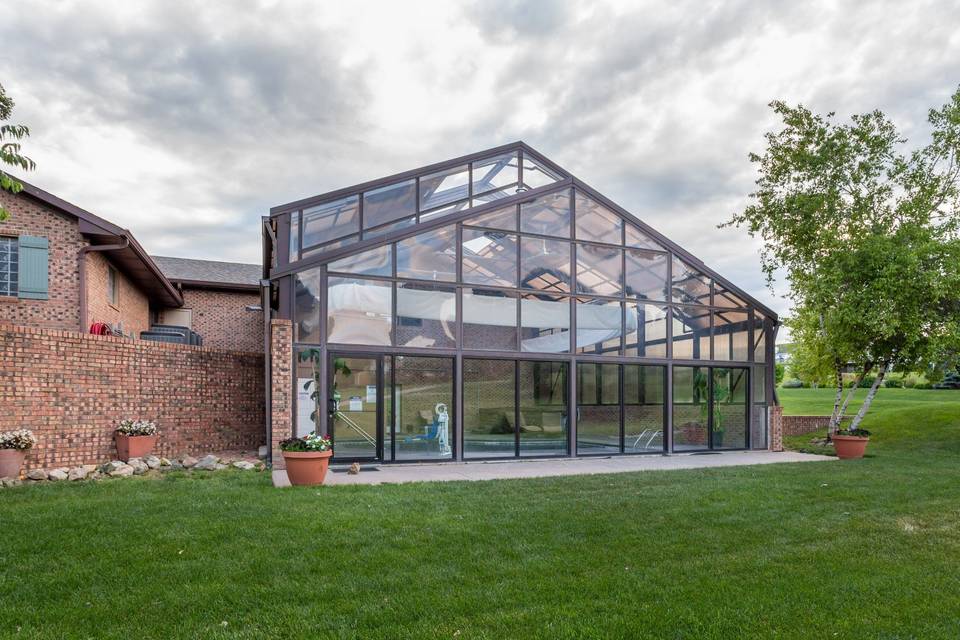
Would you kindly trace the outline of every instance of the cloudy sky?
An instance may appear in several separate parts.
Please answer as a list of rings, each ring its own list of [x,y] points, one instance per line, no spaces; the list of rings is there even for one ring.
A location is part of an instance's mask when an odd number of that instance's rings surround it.
[[[960,80],[960,6],[954,2],[792,2],[766,1],[627,3],[484,0],[476,2],[304,2],[51,1],[8,3],[0,20],[0,81],[17,101],[14,120],[33,129],[27,149],[39,166],[29,181],[133,231],[150,253],[259,263],[259,219],[271,206],[521,138],[702,258],[708,264],[781,312],[785,302],[766,288],[758,265],[757,246],[742,231],[715,227],[744,205],[755,178],[746,153],[762,150],[763,132],[777,126],[766,105],[774,98],[844,114],[881,108],[914,140],[923,140],[927,108],[942,104]]]

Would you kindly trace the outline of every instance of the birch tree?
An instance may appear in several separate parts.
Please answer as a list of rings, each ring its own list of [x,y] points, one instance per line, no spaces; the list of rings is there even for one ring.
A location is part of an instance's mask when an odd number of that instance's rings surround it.
[[[21,141],[29,136],[29,129],[26,125],[4,124],[11,117],[14,105],[14,101],[5,91],[0,83],[0,189],[14,193],[18,193],[24,186],[12,176],[3,170],[2,165],[6,165],[24,171],[29,171],[35,168],[34,161],[22,154]],[[0,205],[0,222],[7,219],[10,214]]]

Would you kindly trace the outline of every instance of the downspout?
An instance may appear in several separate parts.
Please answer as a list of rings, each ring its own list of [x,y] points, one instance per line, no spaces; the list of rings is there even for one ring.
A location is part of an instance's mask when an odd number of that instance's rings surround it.
[[[87,245],[79,249],[78,254],[79,296],[79,330],[81,334],[87,331],[87,301],[86,280],[85,257],[87,253],[94,252],[101,252],[128,248],[130,243],[128,236],[121,236],[122,243],[107,245]]]

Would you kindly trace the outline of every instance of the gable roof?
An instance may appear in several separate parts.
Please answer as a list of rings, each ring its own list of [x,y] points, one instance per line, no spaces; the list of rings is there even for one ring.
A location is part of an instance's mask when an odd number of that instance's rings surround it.
[[[162,256],[152,256],[153,260],[169,280],[184,285],[203,288],[258,290],[263,268],[260,264],[240,263]]]

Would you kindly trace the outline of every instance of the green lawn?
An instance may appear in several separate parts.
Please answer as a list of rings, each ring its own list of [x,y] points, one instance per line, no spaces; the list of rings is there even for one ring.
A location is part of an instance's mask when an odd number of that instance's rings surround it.
[[[930,392],[925,399],[884,389],[867,425],[877,433],[864,460],[552,479],[366,487],[272,490],[267,475],[226,471],[213,475],[34,486],[0,492],[0,638],[264,638],[268,637],[419,638],[951,638],[960,637],[960,394]],[[781,394],[789,410],[823,405],[822,391],[799,390]]]

